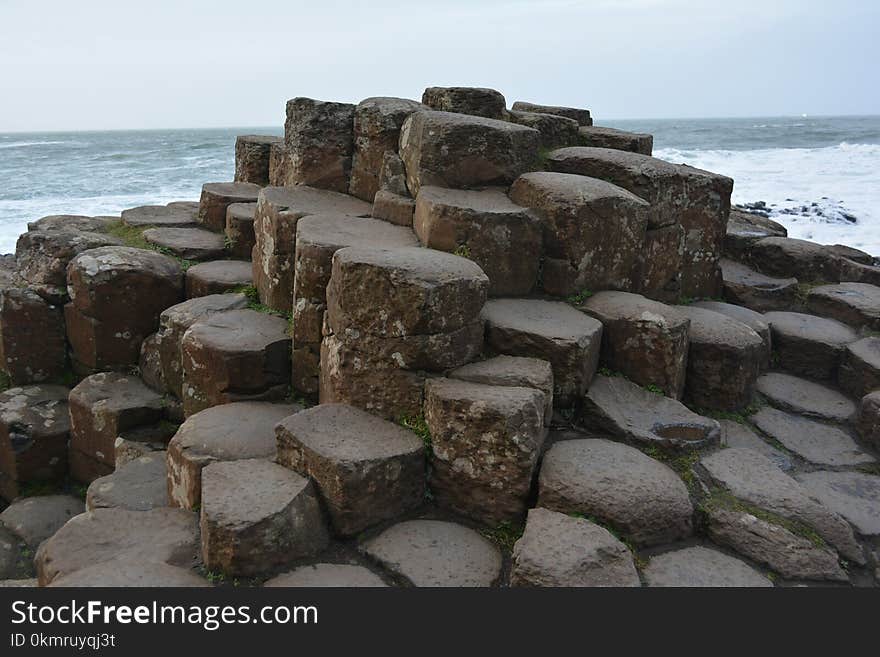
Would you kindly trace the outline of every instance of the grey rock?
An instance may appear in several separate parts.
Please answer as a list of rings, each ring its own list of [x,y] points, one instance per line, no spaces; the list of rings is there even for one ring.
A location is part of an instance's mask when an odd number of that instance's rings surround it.
[[[809,493],[827,507],[847,520],[861,536],[880,536],[880,477],[860,472],[836,472],[816,471],[797,475],[797,479]]]
[[[754,270],[743,264],[722,258],[721,265],[723,280],[723,294],[727,301],[761,312],[778,310],[786,311],[795,306],[798,282],[797,278],[779,278],[768,276]]]
[[[266,582],[263,586],[273,588],[304,587],[325,587],[342,588],[365,587],[383,587],[387,586],[381,578],[362,566],[347,564],[318,563],[320,564],[302,566],[292,571],[274,577]]]
[[[812,313],[833,318],[856,328],[866,328],[870,330],[877,330],[880,326],[880,287],[866,283],[850,282],[845,282],[834,285],[823,285],[811,289],[808,295],[806,304],[808,310]]]
[[[146,511],[154,508],[168,506],[167,468],[165,452],[161,451],[142,456],[118,468],[111,474],[97,479],[89,485],[86,497],[86,507],[90,511],[100,508],[120,507],[136,511]]]
[[[458,113],[495,119],[504,119],[506,103],[504,96],[499,92],[493,89],[472,87],[429,87],[423,92],[422,103],[432,109],[440,111]]]
[[[185,279],[186,297],[191,298],[231,292],[240,288],[252,286],[253,282],[253,269],[251,263],[243,261],[229,260],[216,260],[208,262],[201,263],[188,268]]]
[[[778,355],[781,367],[794,373],[821,380],[834,378],[843,356],[846,346],[858,340],[858,335],[850,328],[835,320],[795,312],[768,312],[764,315],[772,330],[774,349]]]
[[[818,419],[842,423],[852,422],[858,410],[855,403],[837,391],[823,385],[780,372],[772,372],[759,377],[756,389],[774,406],[783,410]]]
[[[517,101],[512,104],[512,109],[517,111],[541,113],[565,117],[576,121],[581,126],[588,126],[592,125],[592,118],[588,109],[566,107],[537,104],[521,101]]]
[[[752,429],[745,425],[731,420],[719,420],[722,432],[722,445],[728,447],[750,449],[760,453],[771,460],[782,470],[787,472],[795,468],[788,454],[774,447],[757,435]]]
[[[584,126],[579,129],[582,145],[589,147],[606,148],[637,153],[650,156],[653,149],[653,136],[645,133],[635,133],[607,127],[591,126]]]
[[[880,337],[870,336],[847,345],[843,358],[838,370],[838,383],[843,390],[857,397],[862,397],[880,388]]]
[[[652,557],[643,572],[648,586],[657,587],[773,587],[772,582],[749,565],[740,560],[715,550],[699,546],[695,546],[669,552]]]
[[[124,555],[117,558],[87,566],[68,574],[57,577],[47,586],[55,588],[107,587],[120,588],[210,587],[210,583],[190,568],[136,558]]]
[[[85,507],[81,499],[68,495],[47,495],[34,497],[20,498],[8,506],[0,515],[0,523],[18,536],[33,549],[56,533],[69,519],[85,511]]]
[[[223,235],[199,228],[176,228],[164,227],[162,228],[152,228],[144,231],[143,236],[146,241],[157,246],[175,256],[188,260],[211,260],[223,257],[225,250],[225,244]]]
[[[725,315],[746,325],[758,334],[762,339],[765,349],[765,357],[762,362],[762,367],[766,368],[769,364],[772,347],[771,331],[769,325],[765,320],[763,314],[745,307],[724,302],[706,300],[693,302],[692,306],[709,310]]]
[[[137,227],[195,227],[197,211],[185,207],[173,206],[149,205],[123,210],[121,214],[122,222],[128,226]]]

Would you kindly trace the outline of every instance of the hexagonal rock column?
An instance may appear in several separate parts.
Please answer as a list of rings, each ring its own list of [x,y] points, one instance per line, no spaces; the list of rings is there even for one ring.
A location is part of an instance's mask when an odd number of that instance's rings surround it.
[[[835,378],[846,347],[858,340],[858,335],[849,327],[835,320],[800,313],[786,312],[769,312],[764,316],[771,328],[773,343],[781,367],[793,373],[821,380]]]
[[[635,384],[622,377],[596,376],[584,400],[577,422],[586,428],[619,437],[627,442],[670,449],[695,449],[718,444],[720,437],[720,428],[717,421],[696,414],[679,402]]]
[[[68,287],[72,301],[64,307],[68,338],[71,344],[73,358],[82,369],[90,370],[126,368],[137,363],[142,340],[157,329],[160,312],[182,300],[182,273],[179,263],[168,256],[141,249],[111,246],[90,250],[79,255],[71,262],[68,271]]]
[[[75,516],[39,548],[34,561],[40,585],[45,586],[60,578],[101,563],[120,560],[144,564],[161,564],[188,568],[192,566],[197,556],[199,536],[196,514],[176,509],[163,508],[146,511],[133,511],[121,508],[102,508]]]
[[[721,288],[721,278],[719,265],[728,218],[733,181],[729,178],[695,168],[673,164],[645,155],[604,148],[575,147],[554,151],[548,158],[549,167],[554,171],[590,176],[608,181],[629,191],[651,204],[651,215],[648,221],[651,229],[678,224],[684,228],[686,235],[682,259],[681,292],[686,297],[717,297]]]
[[[666,395],[677,399],[681,397],[685,387],[690,320],[675,308],[638,295],[624,292],[601,292],[586,300],[581,309],[601,322],[604,328],[603,333],[601,362],[608,368],[643,386],[656,386]]]
[[[34,550],[45,540],[51,537],[71,518],[85,511],[85,507],[81,499],[68,495],[42,495],[18,499],[7,507],[0,515],[0,527],[5,527],[20,538]]]
[[[186,295],[188,299],[210,295],[228,293],[244,287],[250,287],[253,283],[253,268],[251,262],[232,260],[216,260],[189,267],[185,276],[185,285]]]
[[[269,185],[270,153],[272,145],[283,143],[283,138],[274,136],[243,135],[236,137],[235,148],[235,167],[234,182],[241,182],[252,183],[263,186]]]
[[[51,303],[60,304],[68,301],[67,278],[68,264],[79,254],[87,250],[112,245],[123,245],[121,240],[106,234],[93,232],[83,232],[66,230],[34,230],[21,234],[16,244],[16,257],[17,271],[35,292]]]
[[[291,571],[277,576],[265,582],[262,586],[271,588],[318,587],[352,588],[357,587],[383,587],[387,586],[381,578],[363,566],[348,564],[320,563],[318,564],[302,566]]]
[[[841,472],[815,471],[795,476],[801,484],[816,499],[848,521],[862,537],[875,537],[880,535],[880,477],[871,474],[856,472]]]
[[[397,153],[400,130],[407,117],[413,112],[428,108],[415,101],[400,98],[375,97],[362,100],[354,110],[354,150],[349,191],[352,195],[371,203],[380,187],[380,174],[386,152]]]
[[[589,110],[585,109],[537,104],[521,101],[515,101],[512,106],[512,110],[555,115],[560,116],[574,120],[581,126],[588,126],[592,125],[592,118]]]
[[[283,318],[246,309],[211,314],[197,321],[185,332],[181,341],[181,356],[183,363],[183,406],[186,417],[206,408],[235,401],[265,401],[285,398],[290,378],[290,339],[287,333],[287,323]]]
[[[541,508],[529,509],[524,533],[514,546],[510,582],[511,586],[570,587],[637,587],[641,585],[632,555],[627,547],[607,530],[588,520]]]
[[[846,392],[856,397],[860,398],[880,388],[880,337],[867,337],[847,345],[839,370],[837,378],[839,386]]]
[[[288,101],[286,106],[285,143],[287,154],[287,175],[283,185],[305,185],[345,193],[349,191],[352,157],[354,150],[353,125],[356,105],[341,103],[320,101],[299,97]]]
[[[133,227],[187,227],[192,228],[197,226],[196,216],[198,212],[185,207],[166,205],[148,205],[122,210],[121,217],[123,224]]]
[[[253,279],[263,304],[282,312],[290,312],[291,308],[294,279],[294,259],[298,219],[313,214],[331,214],[368,217],[371,213],[370,205],[356,198],[335,192],[302,186],[292,188],[266,187],[261,194],[255,214],[255,246],[253,250]]]
[[[327,325],[332,334],[326,336],[322,344],[320,394],[321,403],[338,402],[351,404],[390,419],[420,414],[424,376],[419,370],[442,371],[471,361],[482,349],[483,332],[479,314],[486,298],[488,279],[476,264],[463,258],[438,251],[409,247],[389,250],[361,247],[349,247],[337,251],[333,257],[331,278],[327,290]]]
[[[257,203],[234,203],[227,207],[225,227],[225,236],[230,254],[234,257],[246,260],[251,259],[255,241],[254,225]]]
[[[423,587],[489,587],[496,583],[501,576],[502,558],[497,548],[474,530],[455,523],[432,520],[412,520],[396,524],[362,544],[361,549],[366,555],[379,562],[395,573],[407,578],[413,585]]]
[[[235,576],[250,576],[264,573],[302,558],[315,555],[327,546],[328,536],[317,497],[310,481],[288,469],[264,459],[249,459],[209,464],[202,473],[201,539],[203,560],[207,568]]]
[[[411,230],[372,219],[331,214],[319,214],[305,217],[297,223],[293,301],[293,323],[292,382],[295,390],[303,394],[316,397],[319,389],[320,350],[321,346],[323,318],[326,307],[326,289],[331,277],[332,257],[337,250],[350,246],[385,248],[417,246],[418,242]]]
[[[553,412],[553,373],[551,364],[547,361],[534,358],[501,355],[481,361],[465,365],[448,373],[449,378],[496,386],[524,387],[536,389],[544,395],[544,425],[550,425]]]
[[[412,432],[354,407],[338,404],[323,404],[293,415],[281,421],[276,428],[278,451],[277,462],[313,480],[323,501],[335,533],[344,536],[352,536],[371,526],[396,517],[416,508],[423,502],[425,493],[425,456],[422,441]]]
[[[489,294],[493,296],[529,295],[535,285],[541,260],[542,226],[540,220],[524,208],[512,203],[501,188],[477,191],[455,190],[423,185],[416,200],[413,227],[422,244],[430,248],[455,253],[471,259],[481,267],[490,280]]]
[[[434,110],[478,116],[493,119],[505,119],[506,102],[504,96],[494,89],[469,87],[429,87],[423,92],[422,103]]]
[[[859,329],[863,328],[871,330],[880,330],[880,287],[865,283],[845,282],[834,285],[819,286],[810,290],[806,304],[808,310],[813,314],[830,317]]]
[[[281,420],[302,410],[299,405],[258,402],[238,402],[209,408],[188,417],[168,444],[168,473],[167,482],[169,505],[193,510],[199,507],[201,500],[202,468],[214,462],[261,458],[274,461],[277,453],[275,427]]]
[[[48,586],[54,588],[101,587],[121,588],[212,587],[211,583],[190,568],[152,562],[123,556],[82,568],[68,575],[57,577]]]
[[[857,425],[858,431],[863,440],[876,449],[880,447],[880,389],[863,397],[860,404]]]
[[[817,383],[779,372],[770,372],[760,377],[757,382],[757,390],[775,407],[809,417],[841,423],[853,421],[857,411],[856,404],[844,395],[833,389]]]
[[[118,373],[99,373],[86,378],[70,391],[70,456],[72,477],[84,483],[89,483],[98,477],[111,473],[115,466],[115,440],[123,432],[144,426],[158,424],[165,416],[165,407],[161,396],[149,388],[137,377]]]
[[[826,282],[839,280],[840,268],[840,258],[826,247],[811,241],[784,237],[766,237],[752,244],[747,253],[748,260],[760,271],[768,276],[797,278],[801,282]]]
[[[65,326],[61,308],[50,304],[31,289],[14,287],[0,287],[0,369],[6,373],[13,384],[19,385],[60,379],[64,372],[67,360]]]
[[[111,225],[119,219],[118,217],[106,216],[60,215],[48,215],[27,224],[27,231],[61,230],[80,231],[101,233],[106,232]]]
[[[165,452],[160,451],[142,456],[118,468],[111,474],[96,479],[89,485],[86,495],[86,508],[90,511],[100,508],[119,507],[136,511],[145,511],[168,506],[168,496],[166,480],[167,474]]]
[[[613,149],[641,154],[648,156],[652,155],[653,143],[653,136],[645,133],[634,133],[606,127],[591,126],[580,128],[579,132],[583,146]]]
[[[750,328],[761,337],[764,347],[764,356],[761,363],[761,368],[766,369],[769,365],[772,348],[771,332],[768,324],[761,313],[741,306],[718,301],[695,301],[691,306],[708,310],[719,313],[744,324]]]
[[[658,587],[769,587],[774,586],[769,579],[744,562],[719,551],[700,546],[695,546],[668,552],[652,557],[644,571],[647,586]]]
[[[686,486],[672,469],[632,447],[602,439],[560,441],[553,445],[544,456],[539,477],[539,506],[567,514],[580,513],[612,526],[639,545],[653,545],[671,542],[688,537],[693,531],[693,508]]]
[[[433,185],[441,187],[463,188],[510,184],[521,174],[538,168],[538,153],[540,134],[537,130],[498,120],[447,112],[421,111],[411,114],[403,125],[400,136],[400,156],[406,167],[407,187],[414,197],[423,185]]]
[[[764,216],[731,208],[724,243],[724,253],[731,258],[742,259],[753,243],[765,237],[787,237],[787,231],[784,226]]]
[[[514,123],[539,130],[540,136],[540,147],[545,150],[580,145],[581,139],[578,130],[579,126],[576,120],[552,114],[516,111],[508,111],[505,118]]]
[[[0,394],[0,496],[10,502],[18,496],[23,483],[61,480],[67,472],[67,446],[70,428],[67,387],[49,385],[34,385],[12,388]]]
[[[570,405],[581,397],[589,385],[597,368],[602,337],[602,324],[564,303],[539,300],[515,299],[497,299],[487,302],[481,314],[486,323],[486,339],[489,349],[500,354],[538,358],[550,362],[553,369],[555,403],[562,407]]]
[[[542,277],[544,290],[555,296],[568,296],[585,290],[608,289],[631,290],[640,253],[644,248],[649,207],[648,203],[622,188],[594,178],[561,173],[536,172],[523,175],[516,180],[510,190],[510,198],[519,205],[532,208],[544,221],[544,244],[545,258]]]
[[[225,243],[222,235],[199,228],[175,228],[164,227],[149,229],[143,232],[143,236],[146,241],[159,247],[172,255],[188,260],[211,260],[223,257],[225,253]]]
[[[645,234],[645,246],[640,256],[634,281],[634,290],[650,298],[669,303],[677,303],[681,298],[681,276],[686,234],[684,228],[679,223],[657,228],[649,228]]]
[[[175,305],[161,312],[158,332],[143,344],[140,363],[142,372],[148,385],[162,392],[169,392],[179,399],[183,399],[183,367],[181,359],[181,342],[185,331],[197,321],[215,313],[245,308],[247,304],[247,298],[242,294],[220,294],[198,297]],[[154,367],[147,366],[150,361],[156,362]],[[147,374],[154,372],[153,377]]]
[[[743,264],[722,258],[721,263],[723,282],[723,297],[732,303],[743,306],[758,312],[777,311],[787,311],[795,306],[799,281],[795,278],[774,278],[760,273]]]
[[[278,144],[274,144],[270,145],[269,178],[269,185],[274,186],[284,186],[287,180],[289,165],[289,160],[286,147],[283,141]]]
[[[225,229],[226,215],[228,206],[234,203],[247,203],[256,202],[261,188],[257,184],[245,182],[219,182],[217,183],[206,183],[202,187],[199,209],[197,221],[210,231],[221,232]]]
[[[699,408],[733,411],[746,407],[751,403],[762,362],[766,353],[763,341],[757,333],[741,322],[711,310],[688,306],[677,306],[678,312],[690,319],[685,395],[693,405]]]
[[[545,401],[543,394],[532,388],[487,385],[452,379],[439,378],[426,381],[424,416],[430,430],[432,447],[430,487],[439,505],[489,525],[521,518],[527,507],[527,498],[531,489],[532,477],[545,437],[543,424]]]
[[[415,201],[407,196],[403,196],[381,188],[376,194],[373,202],[372,217],[378,219],[401,226],[412,227],[415,208]]]

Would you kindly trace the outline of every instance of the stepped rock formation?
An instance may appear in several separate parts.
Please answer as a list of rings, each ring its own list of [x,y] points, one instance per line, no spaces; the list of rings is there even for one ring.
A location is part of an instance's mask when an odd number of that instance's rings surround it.
[[[288,101],[283,137],[244,135],[235,140],[235,179],[204,184],[200,200],[129,208],[116,217],[53,215],[35,220],[0,266],[0,585],[85,586],[209,586],[220,578],[267,586],[754,586],[827,583],[878,584],[880,387],[880,267],[863,251],[790,239],[782,225],[730,206],[730,178],[653,158],[653,137],[594,125],[588,109],[507,100],[493,88],[429,87],[419,100],[371,96],[356,105],[298,97]]]

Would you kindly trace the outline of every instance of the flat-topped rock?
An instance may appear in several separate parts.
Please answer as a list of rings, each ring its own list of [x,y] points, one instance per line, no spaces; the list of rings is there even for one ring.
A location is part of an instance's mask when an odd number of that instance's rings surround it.
[[[182,300],[183,292],[182,270],[178,261],[168,256],[144,249],[116,246],[107,246],[83,252],[70,262],[67,280],[71,301],[65,308],[65,319],[68,338],[72,348],[72,358],[85,370],[125,369],[137,364],[142,341],[157,329],[160,312]]]
[[[554,149],[569,146],[578,145],[581,141],[578,124],[575,120],[552,114],[511,110],[506,113],[506,118],[511,122],[538,130],[540,134],[540,149]]]
[[[857,533],[863,536],[880,536],[880,477],[860,472],[834,472],[816,471],[796,475],[797,479],[810,495],[834,512],[846,519],[855,529]]]
[[[352,195],[372,203],[381,185],[381,172],[386,152],[397,152],[400,130],[407,117],[414,111],[428,109],[425,105],[409,99],[385,97],[371,97],[360,102],[354,110],[354,150],[349,191]]]
[[[544,290],[555,296],[568,296],[585,290],[606,289],[632,289],[633,273],[644,244],[650,206],[647,202],[626,190],[603,180],[565,173],[533,172],[520,176],[511,187],[510,198],[518,205],[531,208],[544,222],[544,247],[545,259],[542,277]]]
[[[142,376],[147,384],[157,390],[171,392],[177,399],[182,399],[183,367],[180,348],[183,335],[188,328],[197,321],[212,314],[247,307],[247,298],[242,294],[217,294],[193,298],[175,305],[163,311],[160,317],[159,331],[142,344],[140,364]]]
[[[771,445],[760,437],[747,425],[731,420],[721,419],[719,423],[721,427],[722,435],[721,442],[723,446],[750,449],[760,453],[769,459],[783,471],[791,471],[794,467],[790,456],[784,452]]]
[[[702,588],[713,587],[773,587],[772,581],[744,562],[719,551],[700,546],[694,546],[660,554],[651,558],[643,571],[647,585],[653,587],[695,587]]]
[[[544,421],[545,398],[542,393],[532,388],[488,385],[453,379],[439,378],[427,380],[425,388],[424,416],[431,435],[431,489],[438,504],[489,525],[520,519],[526,510],[534,471],[545,438]]]
[[[254,230],[256,203],[233,203],[227,207],[225,227],[225,245],[232,256],[245,260],[250,260],[256,240]]]
[[[545,454],[540,472],[538,506],[568,514],[579,513],[612,527],[639,545],[652,545],[675,541],[689,536],[693,530],[693,509],[686,486],[671,468],[630,446],[602,439],[557,441]]]
[[[315,555],[327,546],[328,536],[317,497],[311,482],[293,471],[264,459],[250,459],[211,463],[202,470],[201,540],[202,555],[206,568],[232,575],[256,575],[290,563],[298,559]]]
[[[133,558],[124,555],[104,562],[97,563],[56,578],[48,586],[54,588],[107,587],[120,588],[211,587],[210,583],[190,568]]]
[[[486,303],[481,313],[486,323],[486,340],[490,350],[500,354],[530,357],[548,361],[553,369],[555,400],[561,406],[568,406],[583,395],[597,368],[602,337],[602,324],[564,303],[540,300],[516,299],[493,299]]]
[[[181,357],[183,364],[183,396],[184,412],[188,416],[205,408],[235,401],[263,401],[284,398],[290,378],[290,339],[287,333],[287,321],[280,317],[247,309],[241,309],[212,314],[197,321],[185,332],[181,341]]]
[[[362,566],[350,564],[320,563],[318,564],[302,566],[291,571],[277,576],[265,582],[263,586],[273,588],[315,587],[353,588],[358,587],[387,587],[385,583],[379,576]]]
[[[340,404],[321,404],[286,418],[277,425],[278,463],[287,467],[314,481],[336,534],[351,536],[374,524],[397,517],[419,506],[424,500],[425,490],[424,445],[413,432],[354,407]]]
[[[745,307],[718,301],[705,300],[693,302],[691,306],[708,310],[719,313],[744,324],[750,328],[761,337],[765,350],[765,356],[762,360],[762,368],[766,368],[769,363],[772,350],[772,341],[769,325],[765,320],[763,314]]]
[[[536,389],[544,395],[544,424],[549,425],[553,411],[553,373],[551,364],[547,361],[535,358],[500,355],[485,360],[465,365],[448,373],[449,378],[496,386],[526,387]]]
[[[185,207],[164,205],[145,205],[121,211],[121,220],[125,225],[133,227],[195,227],[197,211]]]
[[[188,417],[168,444],[167,465],[167,485],[170,505],[187,509],[197,509],[201,500],[202,469],[207,465],[216,462],[260,458],[273,461],[277,454],[275,427],[281,420],[302,410],[299,405],[258,402],[235,402],[205,409]]]
[[[18,497],[22,484],[29,482],[62,480],[67,471],[67,444],[69,439],[70,425],[68,409],[68,389],[62,386],[44,384],[12,388],[0,393],[0,496],[10,502]]]
[[[235,167],[234,182],[252,183],[263,186],[269,185],[270,160],[272,146],[283,143],[283,138],[276,136],[250,135],[241,135],[236,137],[235,146]]]
[[[155,452],[140,457],[116,469],[112,474],[96,479],[89,485],[86,496],[86,507],[90,511],[100,508],[120,507],[136,511],[145,511],[168,506],[166,452]]]
[[[781,367],[793,373],[821,380],[834,379],[847,345],[858,341],[858,335],[849,327],[835,320],[806,314],[790,312],[768,312],[764,315],[771,328],[774,349]]]
[[[115,440],[123,432],[144,426],[158,424],[165,416],[165,406],[161,395],[148,387],[136,376],[119,373],[97,373],[86,378],[70,391],[70,449],[111,468],[115,467]],[[92,479],[85,476],[84,472],[72,471],[73,476],[84,483],[90,483]]]
[[[768,458],[750,449],[728,448],[702,458],[700,464],[714,484],[723,488],[732,496],[785,519],[810,527],[846,558],[861,563],[865,561],[860,547],[855,540],[851,529],[842,518],[811,498],[807,491],[794,479],[783,472]]]
[[[682,296],[699,297],[717,297],[721,286],[719,266],[733,183],[730,178],[691,167],[674,164],[642,154],[608,148],[572,147],[552,151],[547,158],[548,168],[553,171],[597,178],[619,186],[651,204],[647,219],[648,227],[653,229],[680,224],[688,238],[681,245],[680,283]]]
[[[199,209],[197,216],[197,221],[209,230],[216,232],[223,232],[225,225],[227,208],[232,203],[247,203],[256,202],[261,188],[258,184],[247,182],[218,182],[216,183],[207,183],[202,186]]]
[[[191,298],[229,292],[245,287],[250,287],[253,283],[253,268],[250,262],[234,260],[216,260],[195,265],[187,269],[185,279],[186,297]]]
[[[413,585],[423,587],[488,587],[496,583],[501,574],[502,558],[497,548],[474,530],[455,523],[433,520],[411,520],[394,525],[361,545],[361,551],[395,573],[407,578]]]
[[[880,287],[865,283],[851,282],[838,283],[840,284],[818,286],[809,291],[806,304],[808,310],[814,314],[833,318],[858,329],[863,328],[874,330],[880,329]]]
[[[676,309],[690,320],[685,395],[696,407],[734,411],[751,404],[757,378],[766,353],[763,341],[757,333],[743,323],[728,316],[699,307],[680,306]]]
[[[408,196],[404,196],[385,189],[380,189],[376,194],[373,202],[372,217],[378,219],[397,225],[409,227],[412,227],[415,208],[415,200]]]
[[[847,345],[842,361],[838,370],[838,383],[844,391],[857,397],[862,397],[880,388],[880,337],[870,336]]]
[[[352,104],[323,101],[300,97],[287,101],[285,127],[286,175],[283,185],[306,185],[341,192],[348,192],[354,148],[354,118],[356,106]]]
[[[797,278],[801,283],[837,281],[840,267],[839,258],[822,245],[806,240],[775,236],[761,239],[751,245],[748,251],[748,260],[763,273],[772,276]]]
[[[512,586],[569,587],[641,586],[632,555],[627,547],[607,530],[588,520],[541,508],[529,509],[528,518],[523,535],[515,544],[510,578]]]
[[[67,363],[67,347],[63,314],[61,307],[49,303],[33,290],[24,287],[0,286],[0,370],[4,371],[12,384],[22,385],[62,379]]]
[[[868,253],[859,249],[846,245],[837,244],[833,245],[826,245],[825,249],[829,252],[841,258],[853,261],[857,263],[870,266],[874,266],[877,261],[875,257]]]
[[[152,228],[144,231],[143,236],[145,240],[178,257],[189,260],[210,260],[222,257],[225,253],[225,244],[223,235],[199,228],[182,228],[165,227],[161,228]]]
[[[582,145],[589,147],[606,148],[637,153],[648,156],[652,155],[653,145],[653,136],[645,133],[635,133],[607,127],[591,126],[584,126],[579,129]]]
[[[61,215],[48,215],[27,224],[27,231],[62,230],[92,232],[99,233],[106,232],[114,223],[119,221],[119,217],[105,216]]]
[[[5,527],[0,524],[0,576],[1,580],[26,578],[32,575],[33,571],[29,563],[28,552],[29,548],[21,539]]]
[[[764,408],[750,418],[760,430],[794,453],[810,462],[822,465],[837,466],[856,465],[875,462],[875,459],[861,449],[849,434],[841,429],[772,408]]]
[[[406,167],[407,186],[411,194],[416,196],[423,185],[433,185],[441,187],[464,188],[494,185],[508,185],[524,172],[538,168],[540,133],[534,129],[499,120],[443,111],[419,111],[410,115],[402,126],[399,145],[400,156]]]
[[[35,550],[43,541],[51,537],[71,518],[85,511],[85,507],[81,499],[68,495],[46,495],[42,496],[20,498],[9,505],[0,515],[0,524],[15,534],[31,548]]]
[[[60,578],[95,564],[121,558],[137,562],[165,564],[189,568],[194,564],[198,550],[199,532],[196,515],[182,510],[165,508],[146,511],[133,511],[121,508],[98,509],[75,516],[39,547],[34,561],[40,585],[45,586]]]
[[[744,257],[751,245],[755,242],[766,237],[787,237],[787,231],[784,226],[764,216],[736,209],[731,209],[724,240],[724,253],[729,257],[740,259]]]
[[[690,320],[675,308],[632,293],[607,291],[593,295],[580,307],[583,311],[600,321],[604,327],[602,343],[602,363],[612,371],[619,372],[636,383],[646,386],[656,386],[668,396],[678,398],[682,395],[685,385]]]
[[[422,94],[422,104],[434,110],[457,113],[496,119],[504,119],[506,103],[504,96],[499,92],[493,89],[472,87],[428,87]]]
[[[420,334],[447,333],[473,323],[485,303],[489,280],[476,264],[464,258],[438,251],[412,247],[387,250],[367,247],[348,247],[338,251],[333,255],[331,280],[327,288],[328,320],[334,333],[340,334],[350,327],[381,337],[397,337]]]
[[[544,105],[521,101],[517,101],[512,104],[512,109],[518,111],[548,114],[565,117],[576,121],[581,126],[588,126],[592,125],[592,118],[588,109],[575,108],[559,106]]]
[[[834,422],[845,423],[853,420],[857,411],[856,404],[848,398],[835,390],[825,386],[787,374],[778,372],[771,372],[760,377],[757,382],[757,390],[775,407],[801,415]]]
[[[859,434],[863,440],[876,449],[880,448],[880,389],[867,395],[862,398],[859,409],[859,413],[857,426]]]
[[[584,426],[605,432],[631,442],[647,446],[653,445],[666,448],[681,449],[695,449],[718,443],[720,439],[720,428],[715,420],[698,415],[676,400],[646,389],[622,377],[609,377],[600,375],[595,378],[585,396],[579,420]]]
[[[764,312],[777,310],[786,311],[795,306],[798,283],[797,278],[776,278],[764,275],[743,264],[722,258],[721,263],[725,299],[733,303],[747,307],[755,311]]]
[[[525,295],[531,292],[536,283],[541,257],[542,229],[540,221],[524,208],[513,203],[502,189],[470,190],[456,190],[424,185],[418,193],[413,221],[413,227],[421,242],[429,248],[463,255],[477,263],[490,279],[489,294],[495,296]]]
[[[4,579],[0,580],[0,588],[34,588],[38,587],[38,581],[34,578],[22,578],[18,579]]]

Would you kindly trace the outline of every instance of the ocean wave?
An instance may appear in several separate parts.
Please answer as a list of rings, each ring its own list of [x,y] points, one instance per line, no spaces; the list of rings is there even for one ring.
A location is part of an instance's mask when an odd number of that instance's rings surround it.
[[[21,142],[0,143],[0,149],[22,148],[32,146],[55,145],[65,144],[74,142],[58,141],[19,141]]]

